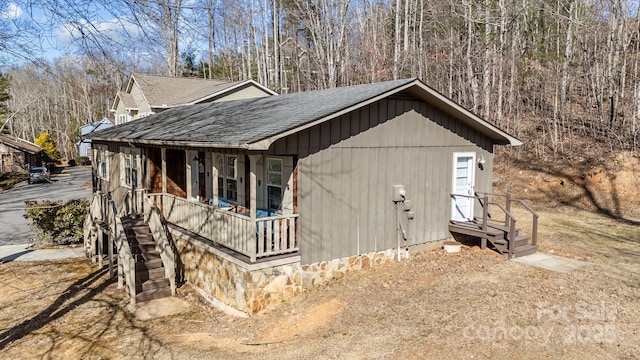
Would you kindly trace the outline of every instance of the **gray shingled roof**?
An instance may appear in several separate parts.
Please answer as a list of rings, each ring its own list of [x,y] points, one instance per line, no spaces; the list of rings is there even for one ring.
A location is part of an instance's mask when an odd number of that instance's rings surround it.
[[[172,109],[134,121],[95,133],[92,138],[96,139],[157,141],[210,143],[222,145],[239,145],[253,143],[327,116],[391,90],[414,81],[414,79],[401,80],[284,95],[218,103],[206,103]]]
[[[133,76],[141,89],[150,106],[155,107],[181,105],[189,103],[234,87],[243,82],[243,81],[228,82],[224,81],[195,78],[187,78],[160,76],[156,75],[134,74]]]
[[[131,122],[94,133],[90,138],[99,140],[165,144],[177,144],[214,147],[242,147],[259,149],[268,147],[269,142],[289,131],[296,131],[318,120],[325,120],[338,115],[341,111],[354,109],[375,98],[391,95],[402,90],[411,91],[447,110],[466,123],[500,143],[520,145],[521,142],[469,112],[416,79],[405,79],[392,81],[276,96],[216,103],[206,103],[172,109]],[[256,144],[265,139],[266,143]]]

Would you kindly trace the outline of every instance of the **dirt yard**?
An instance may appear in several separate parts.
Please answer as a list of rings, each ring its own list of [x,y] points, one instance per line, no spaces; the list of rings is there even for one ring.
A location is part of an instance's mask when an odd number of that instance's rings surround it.
[[[105,271],[81,261],[31,263],[11,262],[0,265],[0,359],[245,359],[442,359],[446,358],[537,359],[634,359],[640,356],[640,232],[636,221],[604,212],[578,210],[565,204],[544,207],[537,204],[540,211],[540,251],[585,261],[586,265],[570,273],[557,273],[520,264],[489,250],[482,251],[476,246],[466,246],[461,253],[449,254],[436,250],[415,254],[409,260],[350,274],[325,286],[308,291],[293,301],[248,319],[232,317],[214,309],[188,286],[179,287],[178,296],[193,305],[189,313],[146,321],[137,320],[125,310],[127,298],[106,275]]]

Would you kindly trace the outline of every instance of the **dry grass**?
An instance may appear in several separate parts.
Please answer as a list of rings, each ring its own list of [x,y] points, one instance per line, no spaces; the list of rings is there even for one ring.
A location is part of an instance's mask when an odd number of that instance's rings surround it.
[[[567,209],[542,212],[540,246],[542,250],[587,261],[588,265],[568,274],[555,273],[511,262],[491,251],[468,247],[458,254],[446,254],[440,250],[417,254],[407,261],[356,273],[299,296],[294,301],[248,319],[233,318],[213,309],[186,285],[179,289],[179,296],[192,304],[192,310],[185,314],[146,321],[135,320],[125,309],[128,300],[104,272],[81,261],[40,262],[36,263],[12,262],[0,265],[0,357],[15,359],[76,359],[189,359],[193,358],[230,359],[254,358],[271,359],[317,359],[520,358],[635,358],[640,352],[640,335],[636,327],[640,320],[640,250],[637,228],[602,215]]]

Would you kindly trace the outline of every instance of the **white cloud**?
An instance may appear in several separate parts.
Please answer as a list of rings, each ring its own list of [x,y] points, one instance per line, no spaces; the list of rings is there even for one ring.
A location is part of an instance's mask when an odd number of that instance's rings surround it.
[[[1,13],[0,14],[0,18],[11,20],[13,20],[17,19],[21,17],[23,13],[23,10],[16,4],[11,2],[6,5],[6,9]]]
[[[138,26],[124,18],[115,18],[99,22],[97,21],[89,22],[85,20],[81,20],[74,23],[67,23],[60,26],[56,32],[56,37],[59,43],[65,45],[69,45],[75,40],[91,35],[109,38],[112,41],[119,42],[131,39],[137,39],[142,32]]]

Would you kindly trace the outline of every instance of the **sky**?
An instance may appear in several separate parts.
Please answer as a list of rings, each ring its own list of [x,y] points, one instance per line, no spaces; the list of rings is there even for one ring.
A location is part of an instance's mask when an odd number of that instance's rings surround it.
[[[8,44],[8,49],[5,54],[0,54],[5,65],[17,65],[38,58],[50,61],[67,56],[71,56],[79,52],[83,46],[93,46],[98,41],[91,41],[99,38],[101,44],[116,44],[120,42],[124,43],[141,35],[140,29],[125,18],[116,16],[102,6],[102,2],[84,1],[75,9],[65,9],[64,14],[70,21],[63,22],[50,11],[39,7],[37,2],[27,8],[14,2],[8,2],[0,11],[0,20],[7,30],[14,35],[13,41]],[[27,43],[33,51],[32,56],[23,56],[27,51],[17,50]]]

